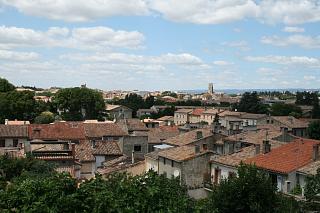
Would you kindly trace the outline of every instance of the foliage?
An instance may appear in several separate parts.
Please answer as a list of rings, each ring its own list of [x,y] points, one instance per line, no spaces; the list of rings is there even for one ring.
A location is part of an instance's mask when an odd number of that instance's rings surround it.
[[[320,140],[320,120],[316,120],[318,121],[314,121],[309,124],[307,130],[308,135],[311,139],[315,139]]]
[[[238,168],[238,176],[227,179],[223,179],[219,185],[214,187],[213,191],[210,195],[206,204],[207,209],[213,210],[217,212],[253,212],[257,213],[262,212],[276,212],[281,207],[278,196],[276,193],[276,187],[272,183],[270,178],[263,172],[259,170],[254,166],[241,164]]]
[[[0,157],[0,169],[4,175],[0,177],[5,181],[11,182],[0,190],[0,212],[98,212],[184,212],[193,211],[193,201],[188,197],[186,187],[180,185],[179,179],[169,179],[152,171],[139,176],[132,177],[124,173],[118,173],[107,176],[105,179],[98,175],[93,179],[83,182],[78,188],[76,180],[65,174],[59,174],[53,171],[53,167],[45,162],[39,161],[32,158],[20,159],[10,159],[6,157]]]
[[[302,189],[300,185],[301,184],[298,184],[292,189],[291,194],[296,195],[302,195]]]
[[[35,109],[36,107],[36,103],[34,99],[34,93],[29,91],[24,91],[20,92],[16,91],[9,91],[11,92],[0,93],[0,123],[3,123],[5,118],[6,119],[31,120],[33,120],[36,115]]]
[[[55,120],[54,114],[50,112],[46,111],[44,112],[43,112],[38,116],[36,117],[34,122],[38,124],[48,124],[54,122]]]
[[[59,90],[54,99],[58,109],[62,111],[62,118],[68,121],[72,120],[76,121],[78,120],[93,119],[99,119],[103,114],[105,108],[105,104],[101,93],[92,89],[75,87],[77,88],[68,88]]]
[[[135,117],[138,109],[142,109],[145,108],[145,104],[143,98],[141,96],[134,93],[133,93],[125,96],[125,99],[121,99],[116,102],[116,104],[124,105],[124,106],[128,107],[133,110],[133,116]]]
[[[0,78],[0,93],[3,92],[9,92],[14,90],[15,88],[16,87],[7,80],[2,78]]]
[[[320,119],[320,110],[319,101],[317,100],[315,101],[314,101],[313,105],[312,114],[312,118],[316,119]]]
[[[296,105],[292,104],[278,103],[276,103],[272,105],[270,111],[271,111],[271,115],[276,116],[282,116],[295,115],[295,117],[301,117],[302,111],[300,107]]]
[[[262,103],[257,94],[257,92],[251,92],[253,93],[247,92],[245,92],[242,96],[240,101],[238,105],[236,106],[238,111],[242,112],[255,113],[267,113],[267,107]]]
[[[301,105],[307,105],[311,106],[316,102],[318,102],[318,93],[316,92],[309,92],[306,91],[302,92],[297,92],[296,97],[296,104]]]

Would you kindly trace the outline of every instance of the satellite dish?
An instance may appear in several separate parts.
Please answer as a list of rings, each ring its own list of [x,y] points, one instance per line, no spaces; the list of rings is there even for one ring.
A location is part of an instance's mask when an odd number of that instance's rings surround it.
[[[180,176],[180,174],[179,170],[175,170],[174,173],[174,177],[176,177]]]

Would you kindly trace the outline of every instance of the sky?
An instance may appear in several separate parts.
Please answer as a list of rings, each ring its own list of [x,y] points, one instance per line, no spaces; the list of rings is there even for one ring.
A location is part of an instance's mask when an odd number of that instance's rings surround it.
[[[320,0],[141,0],[0,0],[0,76],[17,85],[27,85],[47,88],[52,86],[71,87],[87,84],[88,87],[106,90],[120,89],[125,90],[164,90],[205,89],[210,81],[214,84],[215,89],[320,88]]]

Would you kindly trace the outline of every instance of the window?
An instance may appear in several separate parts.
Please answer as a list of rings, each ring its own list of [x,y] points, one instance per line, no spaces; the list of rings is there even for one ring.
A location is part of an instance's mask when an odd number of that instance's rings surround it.
[[[0,147],[5,147],[5,141],[6,140],[2,139],[0,141]]]
[[[13,139],[13,147],[17,147],[18,145],[18,139]]]
[[[137,152],[141,152],[142,149],[141,145],[134,145],[134,151]]]
[[[207,144],[203,144],[202,146],[203,150],[207,150],[208,149],[208,145]]]
[[[164,159],[163,162],[165,166],[166,164],[166,158],[162,158]]]
[[[70,144],[67,143],[63,144],[64,150],[69,150],[69,145]]]
[[[174,162],[175,161],[171,160],[171,167],[174,167]]]

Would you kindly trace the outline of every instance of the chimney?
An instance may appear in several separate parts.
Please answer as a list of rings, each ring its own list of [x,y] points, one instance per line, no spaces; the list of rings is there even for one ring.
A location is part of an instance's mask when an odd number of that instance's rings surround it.
[[[271,146],[268,140],[264,140],[263,143],[263,150],[262,148],[263,154],[269,153],[271,150]]]
[[[92,140],[91,143],[92,148],[96,148],[96,141],[94,140]]]
[[[25,141],[24,146],[24,150],[25,154],[30,153],[31,153],[31,146],[30,141]]]
[[[255,147],[255,155],[261,154],[260,153],[260,144],[256,144]]]
[[[7,119],[5,119],[5,125],[8,125],[9,120]]]
[[[203,136],[202,131],[197,131],[196,134],[196,139],[201,139]]]
[[[313,151],[312,155],[313,161],[317,161],[319,158],[319,144],[314,144],[313,147]]]
[[[72,156],[74,160],[75,158],[75,144],[73,143],[71,144],[72,150]]]
[[[132,154],[131,159],[132,157],[131,161],[132,159],[132,163],[133,165],[135,161],[134,156],[134,150],[132,150]]]
[[[200,146],[199,145],[195,145],[195,154],[201,153],[200,152]]]

